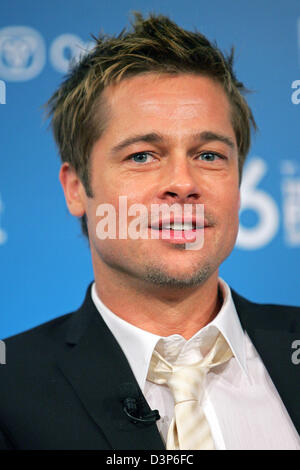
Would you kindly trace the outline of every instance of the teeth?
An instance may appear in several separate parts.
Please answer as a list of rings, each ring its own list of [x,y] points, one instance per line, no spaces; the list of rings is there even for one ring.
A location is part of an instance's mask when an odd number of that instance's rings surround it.
[[[177,223],[166,224],[162,227],[163,229],[180,230],[180,231],[185,230],[192,230],[193,228],[193,223],[190,223],[186,222],[185,224]]]

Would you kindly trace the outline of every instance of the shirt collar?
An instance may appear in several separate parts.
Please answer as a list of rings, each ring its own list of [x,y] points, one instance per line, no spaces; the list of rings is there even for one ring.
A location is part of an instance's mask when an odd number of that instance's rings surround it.
[[[125,355],[141,389],[144,390],[148,370],[153,351],[160,340],[167,341],[177,340],[182,337],[178,335],[173,335],[166,338],[146,331],[131,324],[122,319],[115,314],[102,302],[97,293],[95,283],[93,283],[91,293],[92,299],[96,307],[104,321],[119,344]],[[220,331],[227,341],[241,369],[248,375],[247,371],[245,349],[245,335],[239,320],[231,294],[229,286],[223,279],[219,278],[219,284],[221,288],[223,296],[223,304],[221,309],[213,321],[200,330],[191,338],[188,341],[184,340],[188,345],[206,336],[214,336],[216,331]]]
[[[223,304],[221,309],[217,315],[211,323],[207,325],[203,329],[213,325],[222,333],[229,345],[239,365],[246,375],[248,375],[246,360],[246,351],[245,334],[241,325],[232,297],[230,288],[226,282],[223,279],[219,278],[219,284],[221,288],[223,296]]]

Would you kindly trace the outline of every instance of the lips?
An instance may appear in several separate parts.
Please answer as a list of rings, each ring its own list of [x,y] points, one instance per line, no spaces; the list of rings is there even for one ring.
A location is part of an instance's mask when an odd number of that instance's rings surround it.
[[[199,237],[199,233],[209,226],[208,222],[205,220],[198,221],[196,217],[182,218],[184,217],[179,218],[171,217],[167,219],[161,219],[157,221],[152,223],[149,227],[152,235],[151,238],[159,239],[163,239],[173,243],[181,244],[182,243],[192,243]]]

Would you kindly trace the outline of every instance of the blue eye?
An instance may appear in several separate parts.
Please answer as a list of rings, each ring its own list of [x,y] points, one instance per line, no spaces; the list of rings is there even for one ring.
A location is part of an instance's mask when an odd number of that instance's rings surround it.
[[[145,152],[140,152],[142,153],[138,153],[131,156],[130,159],[131,160],[135,161],[137,163],[146,163],[149,156],[151,157],[151,155],[149,153]]]
[[[222,158],[219,154],[212,152],[205,152],[200,155],[200,158],[205,161],[212,162],[210,161],[215,161],[216,157],[218,158]],[[207,158],[202,158],[202,157],[206,157]]]

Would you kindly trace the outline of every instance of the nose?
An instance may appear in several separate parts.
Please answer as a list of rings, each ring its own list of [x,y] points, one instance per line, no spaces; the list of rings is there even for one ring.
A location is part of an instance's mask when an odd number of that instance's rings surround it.
[[[187,157],[182,155],[178,158],[171,159],[165,166],[162,171],[158,197],[166,203],[190,203],[197,202],[201,195],[200,192],[198,179],[196,174],[197,168],[193,166]]]

